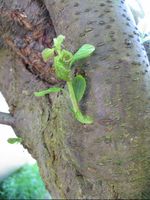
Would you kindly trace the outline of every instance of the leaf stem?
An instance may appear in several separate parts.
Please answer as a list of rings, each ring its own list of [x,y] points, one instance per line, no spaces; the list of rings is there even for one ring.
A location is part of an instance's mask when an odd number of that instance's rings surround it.
[[[71,81],[67,81],[67,84],[69,92],[70,97],[73,107],[73,109],[75,113],[80,112],[80,110],[76,99],[74,91],[73,86]]]

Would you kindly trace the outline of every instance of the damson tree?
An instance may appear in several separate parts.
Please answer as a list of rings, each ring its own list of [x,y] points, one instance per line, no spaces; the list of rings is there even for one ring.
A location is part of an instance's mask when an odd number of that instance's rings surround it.
[[[37,161],[44,181],[53,198],[70,199],[88,198],[93,199],[145,199],[150,197],[149,183],[150,175],[150,150],[149,146],[150,138],[150,85],[149,64],[145,50],[140,40],[139,33],[128,8],[124,0],[56,0],[30,0],[18,1],[0,0],[0,83],[0,88],[10,108],[10,115],[1,114],[1,122],[12,126],[17,136],[22,138],[22,142]],[[83,44],[90,44],[96,47],[92,56],[82,63],[73,72],[74,77],[81,75],[86,80],[87,86],[86,92],[80,103],[81,112],[93,118],[93,124],[83,124],[76,120],[72,113],[72,107],[67,86],[63,80],[57,80],[52,60],[45,62],[42,58],[41,54],[44,48],[52,48],[54,39],[60,34],[66,36],[65,48],[74,54]],[[65,88],[57,93],[52,93],[39,98],[34,96],[34,92],[47,89],[53,87]]]

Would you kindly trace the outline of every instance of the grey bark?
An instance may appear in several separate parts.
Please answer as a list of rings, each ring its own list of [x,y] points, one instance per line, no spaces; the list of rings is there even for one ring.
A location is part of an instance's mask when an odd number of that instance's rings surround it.
[[[7,113],[0,112],[0,124],[11,125],[9,126],[14,126],[15,122],[14,118],[9,114]]]
[[[66,37],[66,47],[74,52],[80,46],[85,43],[89,43],[96,46],[96,52],[82,67],[85,72],[87,77],[88,89],[85,97],[81,104],[83,112],[94,117],[94,125],[83,125],[76,121],[69,109],[70,100],[69,102],[67,91],[63,94],[55,95],[39,98],[34,97],[33,92],[45,87],[45,82],[39,80],[32,74],[25,69],[22,64],[18,64],[15,56],[8,49],[0,51],[0,87],[10,107],[11,112],[15,118],[15,131],[23,138],[24,144],[37,160],[40,167],[41,174],[53,198],[76,199],[84,198],[91,199],[140,199],[150,196],[149,185],[150,169],[149,165],[150,161],[149,135],[150,129],[149,120],[150,122],[150,92],[149,88],[150,82],[149,69],[149,65],[145,51],[140,42],[137,29],[131,19],[127,8],[123,1],[118,1],[86,0],[82,1],[78,0],[51,1],[45,0],[44,2],[50,14],[57,34],[64,34]]]

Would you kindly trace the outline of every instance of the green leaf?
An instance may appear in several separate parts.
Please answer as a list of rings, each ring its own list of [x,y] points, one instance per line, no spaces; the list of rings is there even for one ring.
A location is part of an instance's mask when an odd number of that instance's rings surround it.
[[[20,143],[22,142],[22,138],[18,137],[16,138],[10,138],[6,141],[11,144]]]
[[[44,96],[50,93],[54,93],[59,92],[63,89],[62,88],[56,87],[52,87],[46,90],[43,90],[38,92],[34,92],[34,94],[37,98],[38,97]]]
[[[55,71],[57,78],[65,81],[69,81],[70,77],[70,70],[69,70],[64,67],[63,66],[63,65],[59,66],[55,66]]]
[[[89,116],[83,115],[80,111],[75,113],[75,118],[80,122],[84,124],[92,124],[93,123],[93,119]]]
[[[73,56],[72,60],[70,65],[72,66],[72,64],[73,64],[77,61],[82,60],[80,59],[84,59],[88,57],[95,51],[95,47],[92,45],[88,44],[84,44]]]
[[[46,61],[52,57],[54,56],[54,49],[46,48],[42,51],[42,56],[44,61]]]
[[[84,77],[80,75],[77,75],[77,76],[73,78],[72,83],[73,87],[77,102],[81,102],[80,101],[82,98],[85,92],[86,88],[86,82]]]
[[[62,49],[61,48],[61,46],[65,38],[65,36],[61,35],[60,35],[56,38],[54,38],[54,47],[58,50]]]
[[[66,66],[67,67],[68,67],[73,57],[73,54],[72,53],[68,51],[63,49],[61,53],[62,58],[61,56],[61,58],[64,63]]]
[[[70,78],[70,73],[71,71],[70,70],[65,68],[63,62],[61,61],[59,56],[56,56],[54,59],[54,63],[55,71],[57,78],[63,80],[68,81]]]

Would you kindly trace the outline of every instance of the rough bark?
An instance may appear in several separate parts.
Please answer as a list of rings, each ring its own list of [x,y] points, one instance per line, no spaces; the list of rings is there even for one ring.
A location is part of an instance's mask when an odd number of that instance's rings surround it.
[[[73,51],[84,43],[89,43],[96,46],[96,53],[82,66],[87,76],[88,88],[86,96],[82,102],[81,106],[84,112],[94,117],[94,125],[82,125],[74,119],[69,109],[69,101],[67,91],[63,94],[49,96],[41,98],[34,97],[33,92],[45,87],[45,83],[35,78],[35,76],[26,70],[23,65],[17,63],[17,59],[13,53],[8,50],[1,49],[0,54],[0,87],[10,107],[11,112],[15,118],[15,124],[14,128],[17,134],[22,136],[25,145],[37,160],[44,180],[53,198],[57,198],[74,199],[78,198],[109,199],[140,199],[150,196],[149,186],[150,168],[149,170],[150,156],[149,144],[150,120],[150,92],[149,88],[150,82],[149,69],[149,65],[146,54],[143,47],[140,43],[139,37],[137,29],[131,19],[127,8],[123,1],[97,0],[55,0],[45,0],[44,2],[51,17],[57,34],[64,34],[66,37],[66,47]]]

